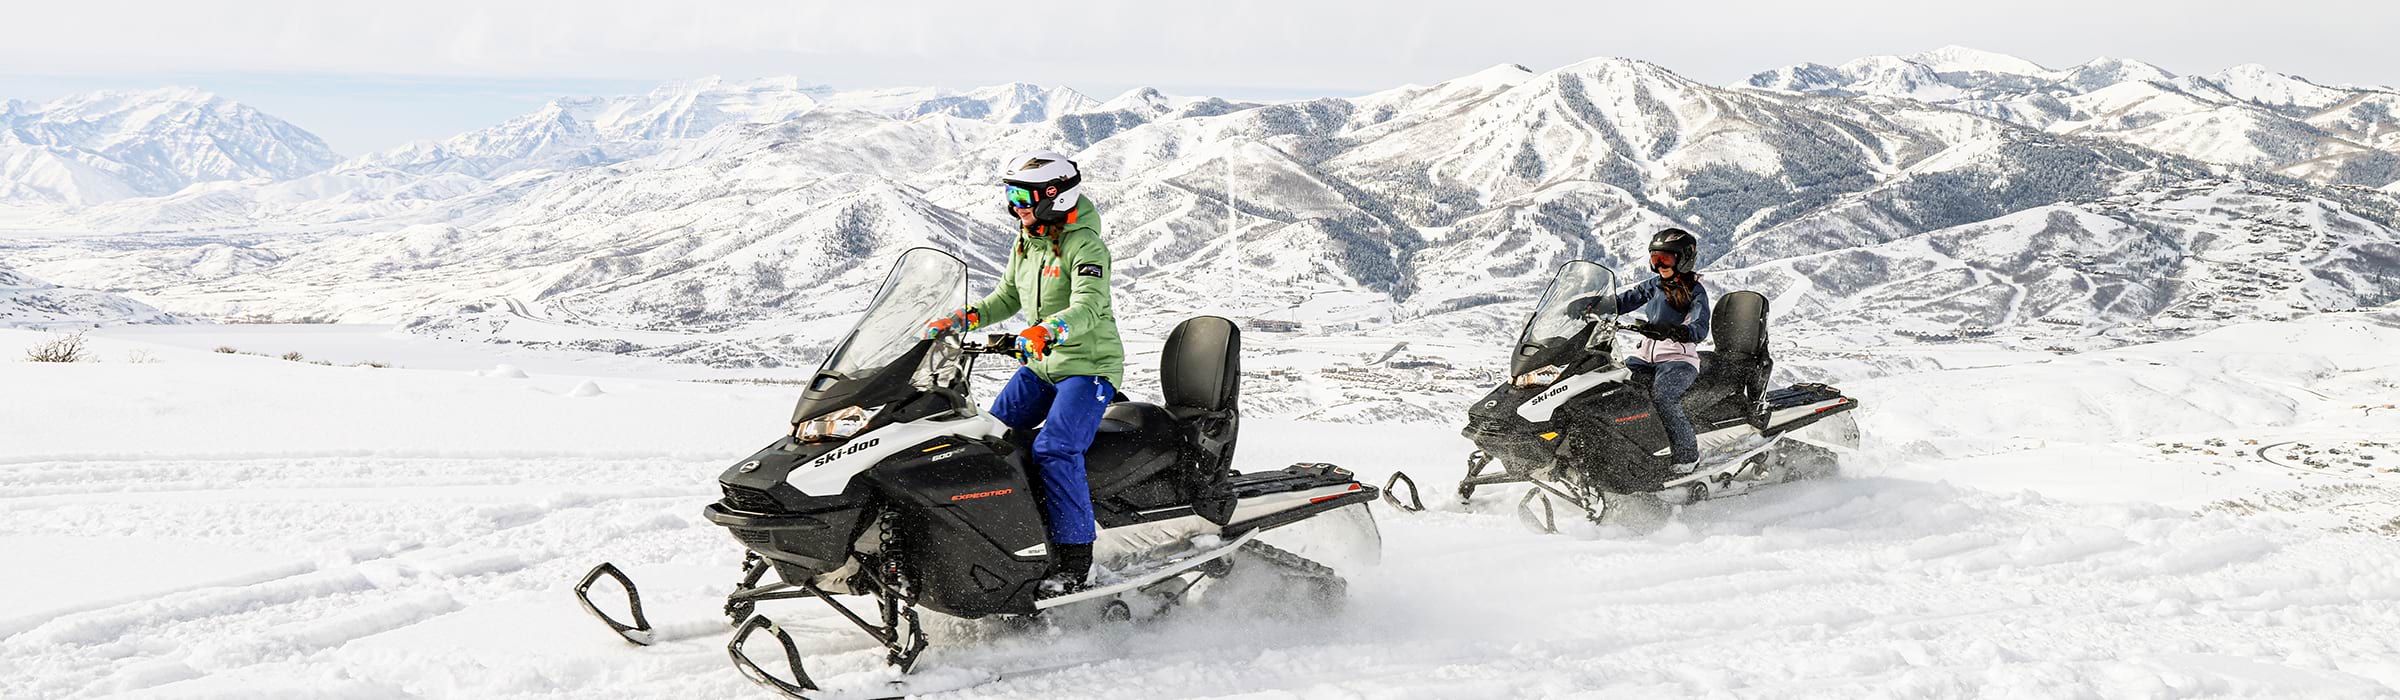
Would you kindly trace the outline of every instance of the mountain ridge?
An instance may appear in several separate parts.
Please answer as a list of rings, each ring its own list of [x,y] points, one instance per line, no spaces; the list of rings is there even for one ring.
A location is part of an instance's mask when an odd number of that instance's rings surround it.
[[[1949,51],[1942,71],[1897,57],[1853,63],[1966,96],[1946,103],[1895,95],[1709,86],[1639,59],[1597,58],[1538,73],[1507,63],[1445,82],[1346,97],[1255,105],[1134,89],[1103,102],[1059,89],[1012,85],[964,91],[893,89],[843,95],[796,81],[675,83],[636,97],[563,101],[493,128],[496,155],[482,174],[359,164],[287,182],[220,186],[87,212],[199,230],[169,236],[106,236],[32,251],[32,268],[69,285],[134,290],[180,313],[219,318],[403,323],[410,331],[507,342],[562,343],[727,365],[806,365],[829,324],[872,286],[879,264],[907,246],[933,245],[965,254],[980,277],[1003,265],[1010,228],[995,201],[994,162],[1041,147],[1069,152],[1086,168],[1120,269],[1117,309],[1137,337],[1193,313],[1296,319],[1308,333],[1500,333],[1557,264],[1581,257],[1617,264],[1655,229],[1675,224],[1703,232],[1711,275],[1774,282],[1773,270],[1826,256],[1941,267],[1960,279],[2038,278],[2049,263],[2002,246],[1926,252],[1927,241],[1994,237],[1967,231],[2041,229],[2054,209],[2097,238],[2241,236],[2248,219],[2189,223],[2165,214],[2127,215],[2123,226],[2099,221],[2145,197],[2264,212],[2291,198],[2359,216],[2365,238],[2389,237],[2400,201],[2391,190],[2313,182],[2258,163],[2219,163],[2153,148],[2126,134],[2214,114],[2293,120],[2265,105],[2230,105],[2215,83],[2113,58],[2055,70]],[[2136,294],[2082,276],[2056,285],[1885,283],[1848,292],[1899,320],[1968,318],[1935,302],[1964,294],[2068,294],[2042,308],[2135,309],[2071,328],[2041,322],[2042,313],[1991,319],[2031,345],[2118,342],[2204,328],[2235,316],[2163,321],[2172,303],[2110,304]],[[2400,282],[2359,275],[2324,283],[2349,291],[2283,300],[2313,309],[2391,304]],[[2207,197],[2187,190],[2223,181],[2252,181],[2266,193]],[[183,272],[199,241],[216,246],[208,273]],[[289,222],[231,238],[210,228],[257,220]],[[2072,82],[2102,73],[2140,77],[2091,91]],[[2330,118],[2318,131],[2380,128]],[[1837,81],[1809,67],[1777,75]]]

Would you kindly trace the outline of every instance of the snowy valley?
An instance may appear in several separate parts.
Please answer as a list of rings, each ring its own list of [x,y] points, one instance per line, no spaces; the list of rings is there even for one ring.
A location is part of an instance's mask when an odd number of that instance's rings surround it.
[[[678,81],[639,95],[561,98],[535,112],[450,138],[342,158],[297,125],[188,88],[0,105],[0,508],[0,697],[766,697],[726,664],[722,599],[742,550],[701,514],[725,468],[789,427],[796,385],[833,346],[904,249],[930,245],[962,256],[980,293],[1009,255],[995,181],[1000,157],[1039,147],[1072,153],[1089,174],[1114,256],[1133,396],[1157,396],[1163,336],[1185,317],[1220,314],[1244,324],[1242,471],[1333,461],[1373,483],[1404,470],[1439,492],[1465,474],[1464,407],[1506,377],[1509,343],[1559,264],[1588,258],[1630,274],[1650,232],[1676,224],[1701,233],[1708,285],[1767,296],[1777,383],[1829,381],[1857,400],[1862,440],[1837,477],[1683,507],[1655,533],[1589,526],[1535,535],[1509,514],[1522,486],[1409,515],[1378,505],[1383,563],[1344,569],[1351,598],[1336,612],[1211,608],[1146,624],[1030,629],[936,617],[921,677],[1008,677],[932,694],[941,698],[2098,697],[2400,697],[2400,298],[2400,91],[2316,83],[2254,65],[2194,76],[2123,58],[2055,69],[2005,55],[1951,48],[1765,71],[1736,85],[1706,85],[1645,61],[1604,57],[1540,72],[1515,65],[1353,97],[1259,103],[1135,90],[1105,99],[1042,85],[844,90],[793,79]],[[764,606],[800,637],[831,697],[870,698],[892,676],[879,651],[826,610],[797,601]],[[631,648],[578,610],[567,589],[603,559],[640,579],[661,643]],[[80,330],[86,362],[17,362],[22,351]]]

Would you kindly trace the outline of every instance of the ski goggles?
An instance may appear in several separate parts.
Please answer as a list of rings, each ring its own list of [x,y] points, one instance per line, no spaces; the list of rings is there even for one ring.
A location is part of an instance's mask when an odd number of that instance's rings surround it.
[[[1676,262],[1676,258],[1675,254],[1666,252],[1652,252],[1650,255],[1650,265],[1652,269],[1674,268]]]
[[[1033,207],[1039,202],[1040,198],[1037,192],[1031,189],[1014,185],[1005,185],[1006,195],[1009,206],[1015,209],[1024,209]]]

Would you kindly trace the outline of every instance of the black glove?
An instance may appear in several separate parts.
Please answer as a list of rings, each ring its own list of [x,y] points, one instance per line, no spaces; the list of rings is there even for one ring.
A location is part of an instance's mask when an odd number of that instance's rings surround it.
[[[1690,342],[1691,333],[1688,327],[1680,325],[1672,325],[1654,322],[1642,322],[1637,328],[1637,332],[1652,339],[1682,342]]]

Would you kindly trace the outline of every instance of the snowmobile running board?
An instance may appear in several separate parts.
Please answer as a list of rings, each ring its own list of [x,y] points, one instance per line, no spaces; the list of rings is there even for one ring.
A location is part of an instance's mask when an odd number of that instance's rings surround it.
[[[1192,571],[1202,565],[1225,557],[1256,537],[1260,530],[1246,531],[1230,540],[1221,540],[1217,546],[1201,549],[1157,563],[1150,570],[1129,576],[1108,585],[1091,587],[1078,592],[1042,599],[1035,602],[1036,610],[1045,610],[1112,596],[1145,587],[1163,580]]]

